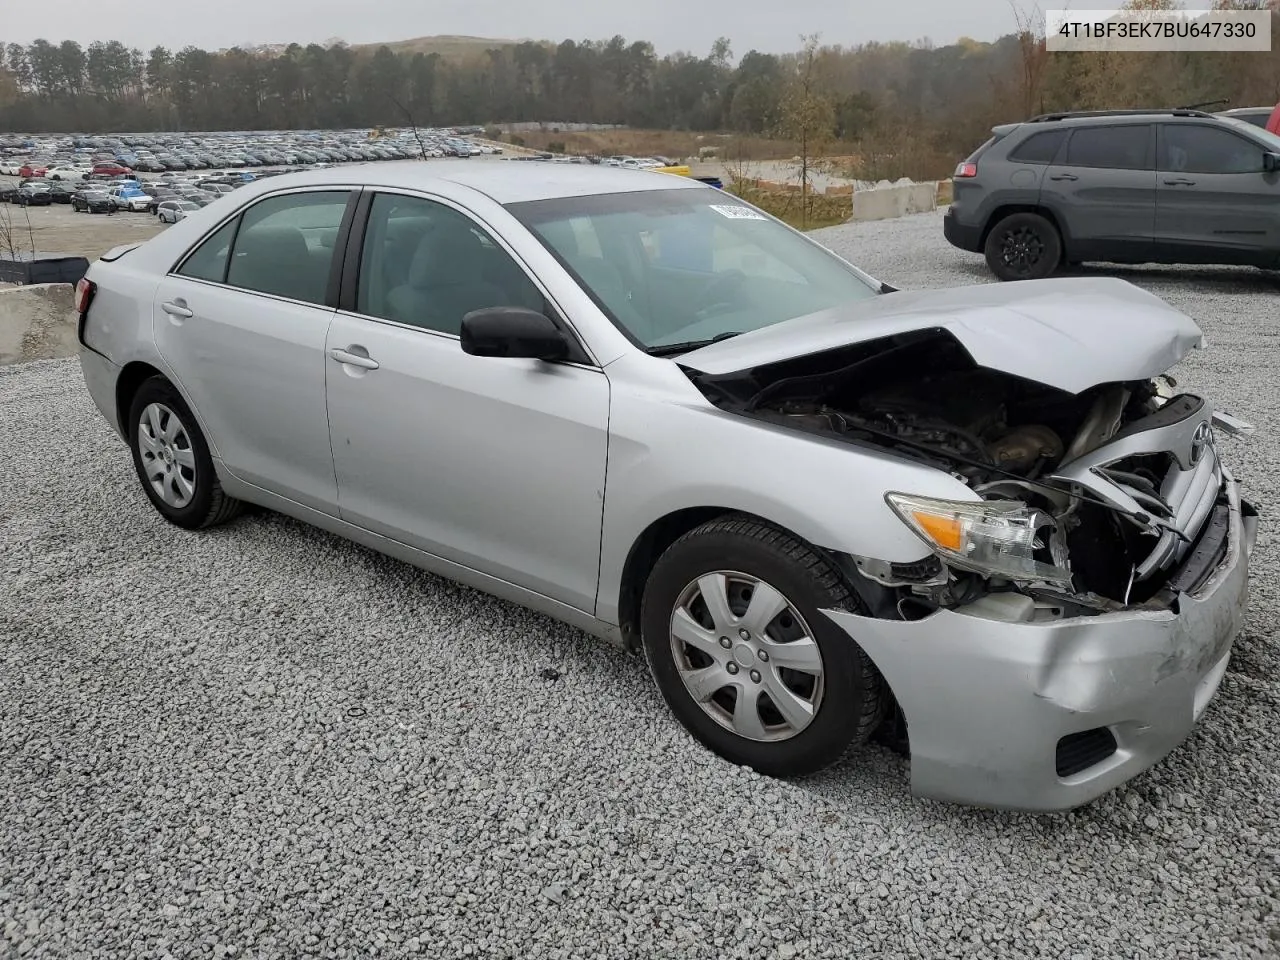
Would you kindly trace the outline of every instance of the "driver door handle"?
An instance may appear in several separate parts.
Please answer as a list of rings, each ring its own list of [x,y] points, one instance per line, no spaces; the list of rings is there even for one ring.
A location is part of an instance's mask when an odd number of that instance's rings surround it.
[[[1188,186],[1195,185],[1195,181],[1190,179],[1182,178],[1170,178],[1163,181],[1165,185],[1175,186],[1184,185]]]
[[[184,318],[190,318],[194,316],[193,311],[185,306],[185,301],[179,300],[161,302],[161,308],[165,313],[175,317]]]
[[[377,370],[381,365],[370,357],[350,352],[340,348],[334,348],[329,351],[329,357],[339,363],[346,364],[368,370]]]

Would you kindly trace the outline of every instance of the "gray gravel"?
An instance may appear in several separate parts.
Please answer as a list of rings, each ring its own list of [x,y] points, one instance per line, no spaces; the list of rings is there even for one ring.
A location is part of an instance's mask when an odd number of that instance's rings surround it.
[[[125,451],[91,407],[74,360],[0,368],[0,957],[683,957],[1169,958],[1280,956],[1280,703],[1275,505],[1280,499],[1277,286],[1253,271],[1125,271],[1202,320],[1213,346],[1186,365],[1184,378],[1258,423],[1261,435],[1231,458],[1264,513],[1251,614],[1218,698],[1194,737],[1151,773],[1082,810],[1063,816],[1003,815],[911,800],[903,761],[876,748],[807,783],[772,782],[727,765],[696,746],[668,716],[641,663],[547,620],[442,581],[275,515],[257,513],[216,532],[192,535],[161,523],[138,489]],[[925,287],[987,279],[979,260],[944,245],[937,215],[824,230],[821,238],[891,283]]]

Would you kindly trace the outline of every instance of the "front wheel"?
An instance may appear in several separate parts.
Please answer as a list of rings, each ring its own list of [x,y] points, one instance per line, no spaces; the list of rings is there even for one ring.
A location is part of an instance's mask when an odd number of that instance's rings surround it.
[[[728,516],[704,524],[677,540],[659,559],[646,584],[642,609],[642,641],[653,678],[674,714],[700,742],[729,761],[771,776],[794,776],[814,773],[838,759],[850,746],[864,743],[882,719],[887,700],[882,679],[867,655],[820,610],[829,608],[856,609],[855,600],[837,572],[812,548],[782,530],[750,518]]]
[[[240,512],[241,502],[225,495],[215,471],[206,441],[188,405],[169,381],[159,375],[144,382],[133,398],[129,414],[129,439],[136,471],[146,494],[158,512],[175,525],[188,529],[200,529],[228,521]]]
[[[985,257],[989,267],[999,280],[1006,281],[1027,280],[1047,278],[1057,269],[1062,258],[1062,241],[1057,229],[1047,218],[1035,213],[1016,213],[1005,217],[990,230],[985,245]]]

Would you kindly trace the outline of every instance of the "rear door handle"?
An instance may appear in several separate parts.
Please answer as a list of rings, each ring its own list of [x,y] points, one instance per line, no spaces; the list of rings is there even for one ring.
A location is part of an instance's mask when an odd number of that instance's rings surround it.
[[[161,305],[163,311],[171,316],[183,318],[190,318],[194,316],[193,311],[186,307],[184,300],[164,301]]]
[[[1076,175],[1068,173],[1050,175],[1050,179],[1056,181],[1076,181],[1079,179]]]
[[[346,364],[368,370],[376,370],[381,366],[377,361],[367,356],[358,354],[339,348],[334,348],[329,351],[330,358],[339,363]]]
[[[1184,178],[1172,178],[1163,180],[1164,185],[1176,186],[1181,185],[1195,185],[1196,181]]]

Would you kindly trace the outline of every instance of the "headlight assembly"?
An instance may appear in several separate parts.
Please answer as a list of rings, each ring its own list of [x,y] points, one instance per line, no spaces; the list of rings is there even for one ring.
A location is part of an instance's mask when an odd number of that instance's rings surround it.
[[[1054,519],[1046,513],[1017,501],[948,501],[895,492],[886,494],[886,501],[898,516],[943,560],[952,566],[984,575],[1018,581],[1069,582],[1072,575],[1069,569],[1050,561],[1035,559],[1038,551],[1045,557],[1048,540],[1040,536],[1041,529],[1053,530]]]

